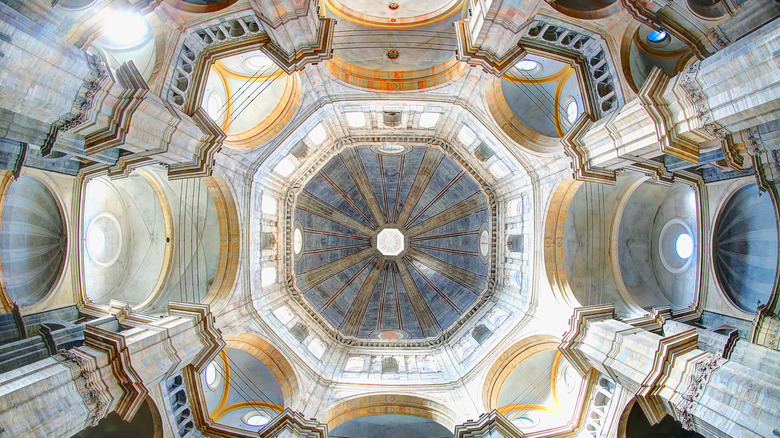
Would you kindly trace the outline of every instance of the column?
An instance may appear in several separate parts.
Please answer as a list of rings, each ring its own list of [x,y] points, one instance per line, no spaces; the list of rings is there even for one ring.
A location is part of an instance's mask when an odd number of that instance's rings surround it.
[[[614,319],[614,309],[610,304],[575,309],[570,329],[564,336],[560,349],[574,367],[583,375],[593,368],[609,376],[624,388],[634,393],[637,401],[651,422],[658,422],[668,413],[681,422],[685,428],[709,437],[767,437],[780,426],[780,418],[776,415],[780,407],[780,377],[761,372],[697,348],[698,338],[694,329],[663,337]]]
[[[614,171],[638,161],[642,161],[665,154],[698,164],[700,152],[720,146],[727,160],[736,170],[742,166],[741,157],[737,155],[730,134],[780,118],[780,74],[774,54],[780,49],[780,19],[775,19],[753,33],[706,59],[693,64],[674,78],[668,78],[658,69],[653,70],[635,99],[607,117],[595,122],[584,116],[562,139],[567,154],[572,157],[575,176],[582,179],[604,182],[614,182]]]
[[[189,365],[197,371],[202,370],[225,345],[213,324],[213,318],[206,305],[170,303],[167,317],[161,318],[119,314],[122,324],[133,328],[117,333],[94,326],[87,326],[83,346],[63,351],[51,357],[0,375],[0,421],[7,437],[69,437],[76,432],[93,425],[112,411],[129,421],[144,401],[151,388]]]

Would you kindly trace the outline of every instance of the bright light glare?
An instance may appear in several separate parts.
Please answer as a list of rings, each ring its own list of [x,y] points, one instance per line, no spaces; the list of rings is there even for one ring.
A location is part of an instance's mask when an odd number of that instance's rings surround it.
[[[494,163],[490,166],[488,170],[492,174],[497,178],[502,178],[510,174],[511,170],[508,167],[504,162],[499,160]]]
[[[675,248],[678,256],[683,259],[687,259],[692,256],[693,250],[693,241],[691,235],[686,233],[683,233],[678,236],[676,240]]]
[[[346,115],[347,121],[350,127],[356,128],[365,126],[365,117],[364,113],[360,112],[347,112]]]
[[[273,61],[265,55],[257,55],[248,57],[244,60],[243,64],[245,68],[250,71],[258,71],[267,67],[274,63]]]
[[[324,353],[326,348],[324,343],[320,339],[314,338],[307,347],[307,348],[316,358],[320,359]]]
[[[266,267],[261,270],[261,286],[264,287],[269,286],[276,281],[276,269],[273,267]]]
[[[273,311],[274,316],[284,325],[288,324],[292,320],[294,316],[291,310],[286,306],[282,306]]]
[[[206,109],[207,113],[212,120],[216,121],[219,119],[220,113],[224,105],[221,97],[216,91],[212,91],[209,96]]]
[[[535,61],[529,60],[521,60],[515,64],[515,68],[519,70],[526,71],[530,71],[536,69],[539,65],[539,63]]]
[[[273,171],[283,177],[287,177],[295,170],[297,166],[297,162],[290,156],[288,156],[283,159],[274,167]]]
[[[576,101],[572,101],[567,105],[566,109],[566,112],[567,120],[572,124],[576,121],[578,116],[579,110],[578,105]]]
[[[421,114],[419,125],[423,128],[430,128],[434,127],[437,123],[439,119],[440,115],[439,113],[431,112],[425,112]]]
[[[271,420],[266,416],[257,414],[255,415],[249,416],[245,421],[247,425],[254,426],[262,426],[268,423]]]
[[[464,125],[461,129],[458,134],[458,138],[460,142],[466,145],[470,145],[477,139],[476,135],[472,129]]]
[[[276,214],[277,207],[277,203],[275,199],[269,196],[263,195],[261,199],[261,211],[265,214]]]
[[[215,385],[217,378],[217,373],[216,364],[212,361],[207,367],[205,373],[205,378],[207,385],[211,387]]]
[[[663,30],[654,30],[649,33],[647,37],[649,41],[654,42],[660,42],[666,39],[667,35],[667,32]]]
[[[89,232],[87,238],[87,244],[90,255],[94,258],[102,252],[105,246],[106,240],[104,231],[97,226],[92,226],[94,227],[90,227]]]
[[[322,124],[318,124],[315,128],[310,131],[308,135],[309,139],[316,145],[322,144],[327,137],[327,132]]]
[[[118,12],[109,17],[104,23],[103,30],[105,34],[113,43],[124,47],[133,46],[143,41],[149,31],[149,27],[147,21],[141,16],[130,12],[125,11]]]

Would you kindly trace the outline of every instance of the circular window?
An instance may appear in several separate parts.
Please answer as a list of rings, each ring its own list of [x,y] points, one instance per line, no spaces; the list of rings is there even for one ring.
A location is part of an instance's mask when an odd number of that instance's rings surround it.
[[[218,372],[216,363],[212,361],[206,368],[205,373],[205,380],[208,386],[211,390],[216,389],[218,381]]]
[[[255,55],[247,58],[243,61],[243,65],[247,70],[252,71],[258,71],[264,69],[273,64],[273,61],[265,55]]]
[[[86,241],[85,241],[87,252],[92,261],[100,267],[107,268],[113,265],[119,258],[122,246],[122,236],[120,224],[114,216],[107,212],[103,212],[95,217],[89,224],[86,231]]]
[[[483,230],[480,235],[480,243],[479,241],[480,251],[482,255],[483,256],[487,256],[489,251],[490,238],[487,230]]]
[[[302,232],[300,228],[296,228],[294,231],[293,238],[293,247],[295,254],[300,254],[302,250],[303,244],[303,239]]]
[[[136,46],[145,41],[151,33],[149,24],[144,17],[134,13],[124,11],[118,12],[111,16],[104,22],[103,31],[109,42],[116,46],[115,48],[122,48],[124,49]]]
[[[658,247],[659,256],[665,269],[674,274],[680,274],[689,268],[693,261],[694,257],[692,257],[694,250],[693,232],[688,225],[679,219],[675,218],[666,223],[662,229],[659,236]]]
[[[655,30],[653,31],[652,31],[648,34],[647,39],[651,42],[655,43],[659,43],[667,39],[668,35],[666,31],[664,30]]]
[[[678,256],[684,259],[688,259],[692,255],[693,251],[693,240],[690,234],[687,233],[683,233],[678,236],[675,244],[675,248]]]
[[[535,70],[541,66],[538,62],[530,60],[521,60],[515,64],[515,68],[522,71],[531,71]]]
[[[579,109],[576,100],[571,100],[566,107],[566,118],[570,124],[574,124],[579,114]]]
[[[528,417],[524,416],[519,416],[521,417],[513,418],[512,423],[517,427],[523,429],[523,428],[527,428],[534,427],[537,423],[532,419]]]
[[[382,152],[390,154],[397,154],[402,152],[406,149],[403,146],[399,145],[381,145],[379,148]]]
[[[243,420],[247,425],[256,427],[266,425],[271,419],[266,415],[256,411],[253,412],[251,412],[244,416]]]
[[[217,121],[220,117],[222,109],[224,105],[222,98],[216,91],[212,91],[209,95],[207,102],[206,109],[207,113],[212,120]]]

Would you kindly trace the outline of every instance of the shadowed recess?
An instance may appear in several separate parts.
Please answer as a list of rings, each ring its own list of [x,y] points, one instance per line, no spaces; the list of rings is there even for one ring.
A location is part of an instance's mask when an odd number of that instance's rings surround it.
[[[296,255],[295,269],[296,285],[308,302],[345,335],[363,338],[397,339],[434,337],[450,326],[474,304],[487,287],[488,265],[480,256],[479,241],[480,228],[489,221],[487,198],[478,185],[455,161],[437,148],[414,147],[401,154],[384,154],[381,148],[361,146],[347,149],[334,157],[307,183],[297,199],[294,220],[299,223],[303,243]],[[377,236],[385,229],[398,230],[403,237],[400,252],[385,255],[377,249]]]
[[[778,261],[778,240],[777,219],[774,213],[771,200],[768,195],[761,195],[756,184],[751,184],[738,190],[728,202],[721,213],[716,225],[714,244],[714,255],[715,267],[719,282],[732,301],[746,312],[755,312],[758,304],[766,304],[773,291]]]
[[[2,266],[2,272],[11,299],[22,308],[43,300],[57,280],[61,270],[66,247],[66,239],[63,222],[57,202],[49,190],[40,182],[33,177],[21,176],[11,184],[2,212],[2,226],[0,230],[0,262]]]

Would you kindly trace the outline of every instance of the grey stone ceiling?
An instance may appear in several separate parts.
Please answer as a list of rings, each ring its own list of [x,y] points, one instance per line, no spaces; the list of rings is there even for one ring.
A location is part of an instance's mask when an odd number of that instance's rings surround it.
[[[360,146],[346,149],[334,157],[309,180],[298,197],[294,213],[294,226],[302,236],[302,246],[296,246],[294,270],[296,286],[311,305],[331,324],[347,336],[388,339],[433,337],[445,330],[474,304],[487,287],[489,270],[487,248],[479,249],[482,230],[488,230],[489,213],[487,199],[480,187],[456,162],[439,149],[427,147],[407,147],[399,154],[384,153],[377,147]],[[376,249],[376,235],[385,228],[397,228],[406,236],[404,250],[397,256],[384,256]]]

